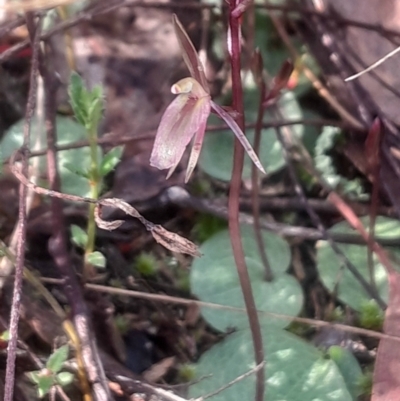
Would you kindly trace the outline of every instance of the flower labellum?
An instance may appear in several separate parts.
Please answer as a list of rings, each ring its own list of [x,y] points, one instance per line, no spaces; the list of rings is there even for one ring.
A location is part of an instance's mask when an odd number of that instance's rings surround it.
[[[211,110],[211,97],[194,78],[184,78],[172,86],[171,91],[175,94],[179,94],[176,98],[167,108],[162,118],[158,128],[150,160],[150,164],[159,169],[169,169],[167,178],[169,178],[177,166],[189,142],[194,138],[193,144],[185,179],[186,183],[193,171],[199,156],[205,132],[207,120]]]

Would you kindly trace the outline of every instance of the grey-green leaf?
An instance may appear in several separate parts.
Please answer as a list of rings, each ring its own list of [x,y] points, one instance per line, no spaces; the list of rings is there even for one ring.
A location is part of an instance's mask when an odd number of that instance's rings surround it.
[[[74,72],[72,72],[70,78],[69,93],[71,105],[73,109],[75,116],[77,120],[82,126],[86,126],[88,119],[88,94],[81,76]]]
[[[82,148],[58,151],[58,166],[61,178],[61,182],[62,192],[82,196],[90,196],[90,189],[88,179],[77,175],[76,172],[85,172],[90,164],[90,150],[88,146]],[[67,145],[75,142],[87,139],[87,134],[84,127],[70,118],[62,116],[57,116],[56,122],[57,132],[57,146]],[[0,143],[3,158],[7,158],[22,145],[23,137],[23,121],[22,119],[7,130]],[[45,132],[39,128],[36,118],[32,124],[32,133],[42,137],[41,143],[45,143]],[[40,156],[39,170],[41,175],[46,175],[46,156]],[[64,166],[73,166],[74,173],[68,168]],[[101,155],[101,150],[98,146],[99,155]]]
[[[63,345],[52,353],[49,358],[46,364],[47,370],[48,368],[51,372],[56,373],[60,371],[64,362],[67,360],[68,356],[69,349],[68,345]]]
[[[83,168],[77,167],[73,164],[68,162],[65,162],[63,165],[64,168],[68,170],[72,173],[77,175],[78,176],[86,179],[87,181],[89,177],[88,171],[87,173],[87,168],[81,169]]]
[[[64,387],[65,386],[73,382],[74,376],[72,373],[68,372],[61,372],[57,374],[56,379],[59,384]]]
[[[358,396],[360,395],[360,391],[359,384],[363,374],[360,366],[357,360],[352,353],[348,350],[342,347],[338,346],[331,346],[328,351],[328,353],[331,358],[337,365],[343,377],[349,391],[352,396],[354,401],[356,401]]]
[[[42,371],[33,371],[28,373],[28,377],[33,383],[37,384],[39,382],[40,376],[40,372]]]
[[[87,255],[87,258],[88,262],[94,266],[102,268],[105,268],[106,266],[106,259],[104,255],[100,252],[99,251],[95,251]]]
[[[72,241],[79,247],[83,249],[85,248],[88,240],[88,236],[86,232],[80,227],[76,225],[71,225],[71,233]]]
[[[51,388],[54,384],[54,377],[52,376],[40,376],[37,385],[38,394],[39,398],[43,398],[50,390]]]
[[[286,273],[291,257],[290,247],[283,239],[276,235],[269,233],[263,233],[264,242],[274,278],[270,283],[265,280],[265,273],[256,242],[253,228],[249,226],[242,226],[241,231],[247,266],[253,290],[253,293],[258,310],[296,316],[302,308],[303,298],[302,290],[296,279]],[[228,229],[213,236],[201,246],[200,251],[204,256],[193,261],[190,277],[192,292],[198,296],[202,301],[221,304],[232,307],[244,308],[244,301],[232,251]],[[248,318],[245,312],[202,307],[202,315],[214,328],[223,331],[233,327],[238,328],[248,327]],[[272,325],[282,327],[288,325],[291,321],[259,315]]]
[[[334,291],[339,299],[357,311],[361,311],[364,304],[370,300],[370,296],[348,269],[341,265],[337,256],[326,241],[319,241],[317,244],[317,267],[323,283],[330,291]],[[345,255],[367,281],[370,282],[370,274],[368,264],[368,250],[365,245],[345,244],[338,245]],[[400,238],[400,224],[398,220],[381,217],[377,217],[375,227],[375,235],[379,238]],[[373,255],[374,273],[374,280],[381,298],[387,302],[388,298],[388,284],[386,271],[384,267],[380,264],[375,255]],[[352,234],[357,234],[355,230],[351,228],[347,222],[341,222],[332,227],[329,231],[333,233]],[[367,230],[369,226],[369,218],[364,216],[361,220]],[[398,252],[393,248],[387,248],[388,254]]]
[[[271,326],[266,322],[262,327],[264,347],[266,358],[266,389],[264,401],[304,401],[308,400],[329,401],[335,400],[346,401],[353,401],[345,382],[336,364],[331,360],[323,358],[323,354],[314,347],[284,330]],[[202,355],[196,367],[196,378],[201,379],[189,388],[189,398],[197,398],[219,389],[239,376],[247,372],[255,366],[252,340],[250,330],[241,330],[232,334]],[[253,400],[255,395],[255,375],[253,374],[221,392],[213,397],[213,401],[234,401]]]
[[[122,154],[124,149],[124,146],[117,146],[112,149],[107,153],[104,156],[101,162],[100,167],[100,175],[104,177],[106,175],[112,171],[114,170],[114,169],[121,159]]]

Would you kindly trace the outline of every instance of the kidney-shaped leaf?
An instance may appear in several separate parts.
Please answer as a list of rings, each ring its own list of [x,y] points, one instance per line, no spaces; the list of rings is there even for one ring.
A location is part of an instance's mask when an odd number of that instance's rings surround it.
[[[358,281],[347,268],[342,267],[335,253],[326,241],[320,241],[317,245],[317,265],[320,276],[325,286],[331,291],[336,291],[338,298],[356,310],[361,311],[362,305],[369,301],[371,297],[367,293]],[[346,256],[368,282],[370,282],[370,276],[368,264],[368,251],[366,245],[340,244],[339,246]],[[400,224],[397,220],[381,217],[376,218],[375,235],[378,238],[396,238],[400,237]],[[384,267],[380,264],[375,255],[373,255],[374,265],[374,276],[376,285],[379,293],[383,300],[387,302],[388,298],[388,286],[387,275]],[[329,230],[333,233],[356,234],[355,230],[351,228],[347,222],[340,222]],[[369,225],[369,217],[361,219],[367,229]],[[393,250],[388,248],[389,252]]]
[[[263,233],[264,242],[271,267],[275,278],[270,282],[265,281],[265,272],[254,236],[253,227],[243,226],[241,231],[246,260],[255,300],[258,310],[284,314],[291,316],[296,316],[302,308],[303,296],[301,288],[296,279],[286,273],[290,260],[290,249],[287,243],[279,237],[270,233]],[[215,235],[203,244],[200,250],[203,256],[193,261],[190,277],[192,292],[198,296],[202,301],[215,303],[238,308],[244,308],[244,301],[230,243],[229,232],[225,230]],[[248,327],[248,319],[245,312],[218,309],[203,307],[202,312],[204,318],[215,328],[221,331],[225,331],[229,328],[239,328]],[[290,321],[268,317],[264,317],[270,324],[281,327],[288,325]]]
[[[262,327],[266,362],[266,390],[264,399],[271,401],[304,401],[308,400],[329,401],[337,400],[344,401],[353,401],[337,366],[333,360],[324,359],[322,353],[309,344],[282,330],[267,324]],[[250,330],[240,330],[213,347],[202,356],[196,366],[196,378],[203,378],[189,388],[189,398],[196,398],[205,395],[222,387],[239,376],[247,372],[255,366],[252,340]],[[253,374],[216,395],[212,400],[219,401],[234,401],[253,400],[255,393],[255,375]]]
[[[58,152],[58,163],[61,180],[62,191],[66,193],[83,196],[90,196],[90,191],[88,179],[83,177],[84,173],[90,164],[90,150],[88,146],[83,148],[66,150]],[[85,128],[70,118],[61,116],[57,116],[56,122],[57,132],[57,146],[66,145],[73,142],[86,139],[87,137]],[[0,144],[1,148],[1,155],[3,159],[10,157],[12,153],[22,145],[23,139],[23,128],[24,122],[21,120],[9,128],[2,139]],[[37,121],[34,119],[32,125],[32,142],[36,140],[35,135],[41,136],[41,144],[47,143],[44,138],[45,132],[43,128],[38,127]],[[40,175],[46,176],[46,156],[40,156]],[[74,166],[74,173],[69,166]],[[101,152],[100,146],[98,147],[99,153]],[[81,176],[76,173],[82,172]]]

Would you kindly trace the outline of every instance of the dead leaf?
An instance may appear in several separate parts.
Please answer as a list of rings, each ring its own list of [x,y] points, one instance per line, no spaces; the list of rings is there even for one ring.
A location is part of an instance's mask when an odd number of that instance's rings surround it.
[[[108,198],[100,200],[96,206],[95,215],[96,224],[101,228],[111,230],[118,228],[123,222],[122,220],[107,222],[101,219],[101,214],[99,208],[101,206],[107,206],[116,208],[137,219],[143,224],[157,242],[173,252],[188,254],[192,256],[201,256],[197,246],[189,240],[175,233],[170,232],[159,225],[155,225],[144,218],[137,210],[127,203],[117,198]]]
[[[153,237],[157,242],[173,252],[182,253],[188,254],[192,256],[197,257],[201,256],[197,246],[186,238],[182,237],[175,233],[170,232],[165,229],[159,225],[154,225],[153,229],[150,230]]]

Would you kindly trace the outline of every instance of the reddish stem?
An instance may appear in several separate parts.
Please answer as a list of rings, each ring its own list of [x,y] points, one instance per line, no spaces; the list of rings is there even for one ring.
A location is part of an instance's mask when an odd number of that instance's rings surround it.
[[[230,188],[228,206],[228,215],[230,235],[233,253],[237,269],[249,322],[252,335],[256,365],[263,363],[264,359],[264,355],[261,330],[246,264],[240,233],[239,216],[239,199],[244,159],[244,149],[235,136],[234,149],[234,159],[231,183]],[[232,13],[237,4],[237,0],[230,0],[230,12],[229,16],[232,78],[233,107],[237,114],[236,122],[244,132],[245,127],[243,101],[243,94],[241,82],[240,41],[240,24],[238,19],[233,17]],[[262,401],[264,396],[265,380],[264,367],[257,372],[256,379],[256,401]]]

